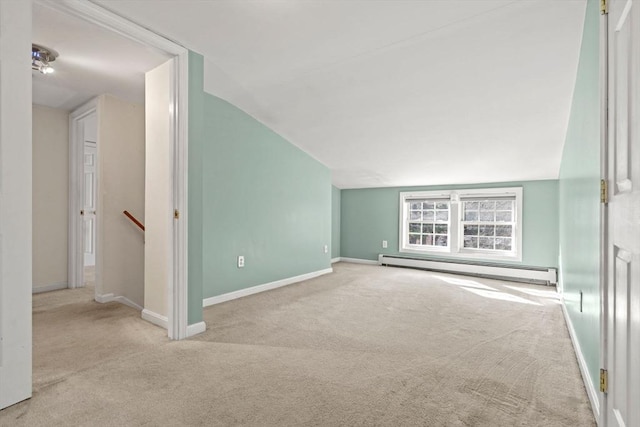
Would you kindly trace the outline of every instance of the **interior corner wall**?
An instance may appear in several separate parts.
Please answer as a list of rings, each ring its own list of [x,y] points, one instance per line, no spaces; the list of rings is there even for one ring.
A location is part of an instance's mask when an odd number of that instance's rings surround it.
[[[144,305],[144,233],[122,214],[125,209],[138,218],[144,218],[145,196],[145,106],[124,101],[109,95],[103,95],[99,97],[98,138],[99,188],[98,213],[98,223],[100,240],[97,247],[102,250],[97,253],[101,270],[102,293],[125,297],[139,306]]]
[[[331,222],[332,229],[331,240],[331,258],[339,258],[341,253],[340,246],[341,220],[341,190],[336,187],[332,186],[332,200],[331,207],[332,211]]]
[[[69,186],[69,111],[36,105],[32,106],[32,139],[33,143],[32,156],[33,165],[32,174],[33,178],[32,197],[33,210],[32,261],[34,290],[56,286],[66,287],[68,283],[67,269],[68,247],[68,208]]]
[[[530,266],[557,267],[558,263],[558,180],[534,181],[421,187],[401,187],[358,189],[343,189],[341,205],[341,258],[352,258],[368,260],[378,260],[378,254],[402,255],[399,251],[399,202],[400,192],[503,187],[523,187],[523,242],[521,262],[503,261],[499,262]],[[382,248],[382,240],[387,240],[388,248]],[[429,254],[429,258],[447,258],[433,255]],[[412,258],[420,255],[411,254]]]
[[[331,181],[329,169],[242,111],[225,101],[206,93],[203,98],[202,143],[200,155],[202,160],[202,206],[198,198],[196,176],[190,175],[190,220],[202,212],[202,237],[203,297],[208,298],[276,281],[316,272],[330,268],[330,253],[323,250],[331,244]],[[190,129],[190,158],[197,143],[192,132],[199,133],[194,129]],[[245,257],[245,268],[237,268],[237,258],[240,254]],[[189,260],[192,259],[194,247],[190,246]]]
[[[580,57],[570,116],[561,165],[559,185],[560,263],[560,286],[563,292],[564,302],[584,359],[587,365],[592,381],[599,377],[600,319],[599,277],[600,237],[600,216],[599,186],[601,170],[600,159],[600,124],[599,69],[599,1],[588,0]],[[582,312],[580,308],[580,291],[583,295]]]

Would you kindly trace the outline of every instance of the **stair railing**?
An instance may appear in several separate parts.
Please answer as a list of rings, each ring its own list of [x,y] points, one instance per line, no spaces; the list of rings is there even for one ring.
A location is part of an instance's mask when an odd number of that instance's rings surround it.
[[[143,231],[145,230],[145,226],[137,219],[130,213],[126,210],[124,210],[123,213],[126,216],[136,225]]]

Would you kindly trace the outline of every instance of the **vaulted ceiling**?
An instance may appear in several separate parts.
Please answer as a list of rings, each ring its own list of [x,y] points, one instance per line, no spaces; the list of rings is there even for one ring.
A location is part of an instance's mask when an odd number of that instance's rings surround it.
[[[586,2],[582,0],[417,0],[339,1],[301,0],[228,0],[208,1],[186,0],[95,0],[99,4],[205,56],[205,90],[236,105],[329,167],[335,184],[341,188],[468,183],[557,178],[577,70]]]

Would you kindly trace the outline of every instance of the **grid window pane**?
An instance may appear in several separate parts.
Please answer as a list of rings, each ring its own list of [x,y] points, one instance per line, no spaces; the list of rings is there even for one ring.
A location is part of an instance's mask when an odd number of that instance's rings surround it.
[[[505,237],[511,237],[512,235],[512,226],[510,225],[497,225],[496,228],[496,236]]]
[[[495,226],[491,225],[483,225],[479,226],[479,234],[482,236],[494,236],[495,232]]]
[[[496,214],[496,222],[511,222],[512,220],[512,212],[510,211],[497,211]]]
[[[486,237],[480,237],[479,240],[479,248],[482,249],[494,249],[494,238]]]
[[[479,206],[479,202],[464,202],[465,210],[478,210]]]
[[[515,200],[483,200],[481,201],[463,201],[462,217],[463,235],[463,240],[462,244],[463,248],[498,251],[512,251],[514,243],[515,223]]]
[[[480,210],[483,211],[493,211],[495,210],[496,202],[494,201],[484,201],[480,202]]]
[[[435,227],[435,233],[440,234],[448,234],[448,225],[444,224],[436,224]]]
[[[466,248],[478,248],[478,237],[474,236],[465,236],[464,239],[464,245],[462,245]]]
[[[478,230],[479,226],[477,225],[464,225],[464,235],[467,236],[477,236],[478,234]]]
[[[496,238],[495,241],[495,249],[498,250],[511,250],[511,238]]]
[[[408,242],[411,245],[424,246],[448,246],[449,218],[449,203],[436,201],[421,201],[408,202],[409,213],[408,228]]]
[[[478,219],[478,212],[476,211],[469,211],[465,210],[464,215],[464,221],[477,221]]]
[[[503,200],[501,201],[497,201],[496,204],[496,209],[499,210],[507,210],[512,211],[513,209],[513,203],[515,203],[511,200]]]
[[[495,218],[495,212],[493,211],[480,211],[479,216],[479,221],[484,222],[494,222]]]

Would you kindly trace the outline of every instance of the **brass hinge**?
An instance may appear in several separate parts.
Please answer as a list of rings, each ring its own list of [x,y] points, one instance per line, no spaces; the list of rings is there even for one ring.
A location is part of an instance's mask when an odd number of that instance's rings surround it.
[[[600,391],[604,393],[607,393],[608,389],[608,371],[604,369],[600,369]]]
[[[608,14],[608,0],[601,0],[600,3],[600,10],[601,14]]]
[[[608,203],[608,185],[606,180],[602,179],[601,178],[600,189],[600,195],[601,203]]]
[[[180,213],[178,209],[174,209],[174,219],[179,219],[180,215]]]

